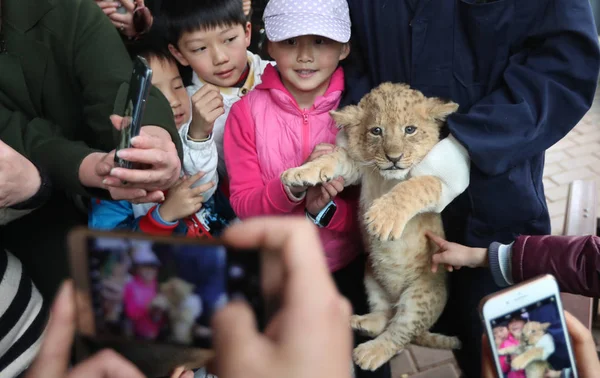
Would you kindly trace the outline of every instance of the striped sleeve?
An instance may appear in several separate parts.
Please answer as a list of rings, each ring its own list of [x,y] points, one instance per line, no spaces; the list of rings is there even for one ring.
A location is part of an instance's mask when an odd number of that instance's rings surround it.
[[[40,346],[47,319],[48,310],[39,292],[29,277],[24,272],[20,261],[10,253],[0,250],[0,377],[13,377],[18,375],[28,367],[36,356]]]

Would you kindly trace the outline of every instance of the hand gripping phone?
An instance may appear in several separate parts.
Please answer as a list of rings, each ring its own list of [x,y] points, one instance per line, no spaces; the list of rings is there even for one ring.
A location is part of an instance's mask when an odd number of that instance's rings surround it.
[[[578,377],[570,339],[565,323],[559,288],[554,277],[549,274],[522,283],[484,298],[480,306],[480,312],[490,344],[498,377],[555,377],[574,378]]]
[[[240,299],[248,303],[255,313],[259,329],[264,328],[265,308],[261,287],[262,253],[255,250],[237,250],[212,240],[203,240],[179,237],[156,237],[138,233],[111,232],[79,229],[71,233],[69,238],[71,270],[75,286],[77,310],[77,326],[76,359],[80,360],[103,348],[112,348],[130,360],[149,377],[168,376],[175,367],[183,365],[189,368],[202,367],[212,356],[210,322],[216,311],[231,300]]]

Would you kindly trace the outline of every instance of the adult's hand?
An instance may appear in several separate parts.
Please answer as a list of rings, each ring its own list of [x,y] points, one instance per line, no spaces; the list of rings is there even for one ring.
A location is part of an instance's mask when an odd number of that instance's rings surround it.
[[[213,321],[216,373],[219,378],[289,377],[294,378],[348,378],[351,374],[351,357],[352,337],[349,325],[351,310],[349,303],[339,294],[327,269],[321,244],[315,228],[304,219],[274,218],[256,218],[233,226],[225,232],[224,238],[227,243],[240,249],[260,248],[267,253],[279,253],[282,264],[265,264],[264,279],[265,292],[281,292],[282,308],[276,313],[263,334],[257,331],[255,318],[249,306],[243,303],[231,303],[216,314]]]
[[[564,311],[565,319],[568,332],[570,336],[577,370],[580,377],[596,377],[600,369],[600,362],[597,354],[593,337],[591,333],[583,324],[567,311]],[[484,378],[493,378],[497,377],[493,357],[488,340],[487,335],[483,334],[482,345],[483,349],[482,356],[482,372],[481,376]]]
[[[41,178],[38,170],[32,162],[9,146],[0,140],[0,208],[16,205],[34,196],[39,190],[41,183]]]
[[[28,371],[25,378],[36,378],[40,377],[53,378],[143,378],[143,374],[132,364],[116,353],[109,350],[101,351],[68,371],[71,350],[75,329],[75,312],[73,288],[71,282],[66,282],[61,288],[52,308],[51,316],[47,328],[45,337],[38,356]]]

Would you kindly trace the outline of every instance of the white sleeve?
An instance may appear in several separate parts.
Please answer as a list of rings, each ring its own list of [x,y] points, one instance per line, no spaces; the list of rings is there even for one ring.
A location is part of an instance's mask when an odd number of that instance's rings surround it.
[[[208,140],[201,142],[195,142],[188,139],[189,122],[179,129],[179,133],[182,140],[183,154],[183,169],[186,175],[190,176],[202,171],[206,174],[191,187],[194,187],[214,181],[214,186],[206,192],[203,199],[207,200],[212,197],[216,190],[218,185],[218,175],[217,171],[218,157],[216,145],[212,136]]]
[[[470,160],[466,149],[451,135],[435,145],[425,158],[411,170],[410,174],[412,177],[419,176],[434,176],[439,178],[442,182],[442,195],[440,201],[434,210],[439,213],[450,203],[468,187],[470,178]]]
[[[536,343],[536,347],[539,347],[543,349],[543,355],[542,359],[547,360],[549,356],[553,354],[555,350],[555,346],[553,338],[550,334],[546,334]]]

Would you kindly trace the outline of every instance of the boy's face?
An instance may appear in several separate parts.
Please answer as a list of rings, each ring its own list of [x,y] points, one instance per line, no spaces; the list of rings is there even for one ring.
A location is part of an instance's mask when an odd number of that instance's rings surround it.
[[[508,336],[508,328],[503,326],[499,327],[497,327],[493,328],[493,334],[495,339],[497,343],[505,340]]]
[[[184,124],[189,121],[191,113],[189,97],[175,62],[157,58],[150,58],[149,63],[153,72],[152,79],[152,84],[158,88],[167,99],[173,112],[175,123],[178,129]]]
[[[338,66],[339,62],[348,56],[350,49],[348,44],[344,44],[319,36],[301,36],[278,42],[269,42],[268,47],[269,53],[275,60],[285,86],[292,92],[307,92],[318,91],[324,93],[328,86],[330,78]]]
[[[249,22],[245,26],[237,25],[218,27],[211,29],[203,29],[192,32],[185,32],[179,40],[177,46],[169,45],[170,51],[182,65],[190,66],[201,80],[220,87],[233,87],[239,80],[247,64],[247,49],[250,43],[251,29]]]

